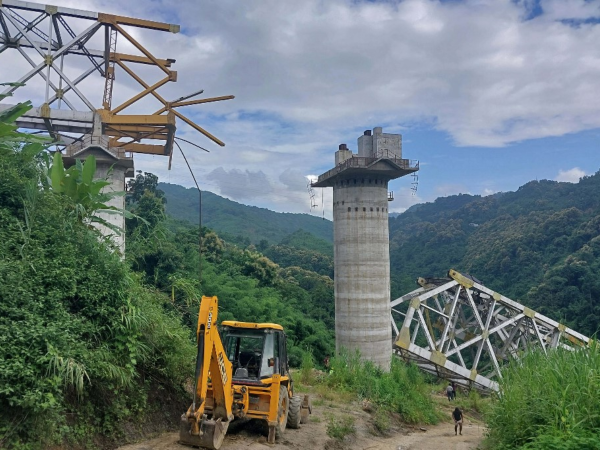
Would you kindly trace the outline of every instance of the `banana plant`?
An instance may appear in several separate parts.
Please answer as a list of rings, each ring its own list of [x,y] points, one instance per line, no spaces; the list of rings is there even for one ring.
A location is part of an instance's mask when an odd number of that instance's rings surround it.
[[[135,217],[127,210],[107,205],[114,197],[124,196],[126,192],[106,192],[102,189],[112,184],[104,179],[93,179],[96,171],[96,161],[94,155],[89,155],[84,162],[77,160],[75,165],[65,169],[61,154],[57,151],[52,158],[52,163],[47,172],[47,184],[55,193],[65,195],[72,200],[74,207],[73,211],[78,221],[90,226],[95,223],[103,225],[119,234],[123,233],[123,229],[109,222],[98,215],[99,213],[123,215],[127,218]],[[49,159],[46,164],[49,165]]]
[[[55,152],[51,162],[46,148],[52,141],[45,137],[19,132],[16,120],[32,108],[30,101],[20,103],[0,112],[0,152],[13,152],[18,149],[17,155],[30,161],[41,160],[45,163],[41,166],[43,173],[41,183],[45,189],[50,189],[56,193],[70,198],[74,206],[73,211],[78,221],[90,226],[95,223],[103,225],[118,234],[124,233],[122,229],[100,217],[99,213],[123,215],[127,218],[137,217],[127,211],[106,204],[118,196],[124,196],[126,192],[101,192],[110,182],[101,179],[94,180],[96,169],[96,160],[91,154],[83,163],[78,160],[75,165],[65,169],[60,152]],[[14,86],[20,84],[12,83],[0,83],[0,86]],[[0,93],[0,102],[8,96]]]
[[[0,152],[5,152],[12,151],[18,147],[21,157],[31,160],[42,151],[49,142],[47,138],[26,133],[19,132],[16,124],[16,120],[32,108],[31,101],[19,103],[3,111],[0,111]],[[18,86],[23,84],[11,83],[0,83],[0,86]],[[0,94],[0,101],[13,94]]]

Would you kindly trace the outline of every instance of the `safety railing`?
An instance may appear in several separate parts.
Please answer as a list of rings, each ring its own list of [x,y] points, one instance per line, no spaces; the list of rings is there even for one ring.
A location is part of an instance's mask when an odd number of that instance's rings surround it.
[[[396,165],[405,170],[419,170],[419,160],[413,160],[397,158],[386,158],[364,157],[353,156],[339,164],[332,169],[319,176],[317,182],[318,183],[350,168],[367,168],[377,161],[383,159],[392,162]]]
[[[125,151],[122,147],[110,146],[110,141],[108,136],[94,136],[86,135],[79,140],[67,146],[65,150],[65,156],[69,157],[73,157],[80,153],[83,150],[90,147],[99,147],[109,152],[110,154],[119,159],[133,159],[133,152]]]

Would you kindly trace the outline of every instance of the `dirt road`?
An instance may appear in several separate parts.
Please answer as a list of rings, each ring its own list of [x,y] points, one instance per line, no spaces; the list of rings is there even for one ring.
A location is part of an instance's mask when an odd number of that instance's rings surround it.
[[[290,449],[365,450],[476,450],[484,437],[484,427],[477,425],[467,425],[463,430],[463,436],[455,436],[453,431],[452,424],[446,423],[427,428],[427,431],[415,430],[403,435],[395,435],[388,437],[362,436],[358,435],[354,438],[340,443],[330,439],[325,433],[310,424],[299,430],[288,430],[282,442],[278,442],[274,445],[268,445],[264,437],[244,432],[228,434],[221,450],[265,450],[269,448],[277,450]],[[136,444],[121,447],[120,450],[181,450],[186,448],[177,443],[178,433],[168,433],[157,438]]]
[[[304,425],[298,430],[287,429],[282,440],[273,445],[268,445],[265,438],[257,427],[251,423],[241,426],[231,427],[222,446],[222,450],[265,450],[269,448],[276,450],[292,449],[327,450],[476,450],[484,438],[485,430],[483,425],[466,417],[462,436],[455,436],[452,422],[446,422],[434,426],[410,427],[403,425],[394,425],[386,436],[377,435],[374,431],[372,416],[358,407],[345,410],[339,405],[325,404],[313,410],[310,422]],[[184,450],[188,448],[178,444],[178,433],[167,433],[154,439],[123,447],[119,450]],[[327,435],[327,424],[331,416],[353,416],[356,432],[340,442],[332,439]]]

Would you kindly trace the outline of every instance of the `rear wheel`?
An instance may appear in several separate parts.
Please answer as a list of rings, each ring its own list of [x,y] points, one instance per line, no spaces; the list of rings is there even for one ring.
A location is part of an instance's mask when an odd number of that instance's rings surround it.
[[[288,416],[287,421],[287,426],[291,429],[296,429],[300,428],[301,418],[301,409],[303,398],[302,396],[296,395],[291,398],[290,401]]]
[[[287,421],[288,417],[289,407],[289,401],[287,387],[282,385],[280,386],[278,407],[277,424],[275,427],[275,438],[281,438],[286,428]]]

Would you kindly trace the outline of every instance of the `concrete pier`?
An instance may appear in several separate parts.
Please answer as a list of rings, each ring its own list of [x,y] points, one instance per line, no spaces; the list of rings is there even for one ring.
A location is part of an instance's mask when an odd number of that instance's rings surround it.
[[[373,131],[367,130],[358,140],[358,154],[355,154],[342,143],[335,155],[335,168],[319,176],[313,187],[333,187],[335,321],[336,325],[336,352],[344,348],[350,351],[359,350],[363,358],[372,361],[385,370],[389,370],[392,353],[390,294],[388,204],[388,181],[418,171],[418,164],[402,158],[401,135],[384,133],[378,126]]]

